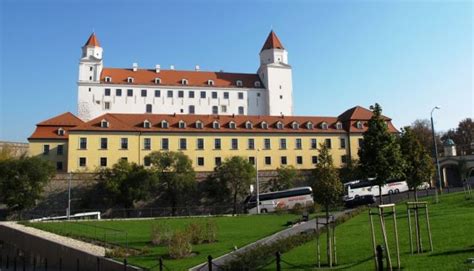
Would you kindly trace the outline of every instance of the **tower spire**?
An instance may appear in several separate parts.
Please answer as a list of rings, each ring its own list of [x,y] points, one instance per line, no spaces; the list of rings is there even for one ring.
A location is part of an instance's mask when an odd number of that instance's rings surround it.
[[[261,51],[269,49],[285,49],[277,36],[272,29],[267,38],[261,50]]]
[[[98,40],[95,34],[95,32],[93,32],[90,36],[88,40],[87,41],[84,46],[89,47],[100,47],[100,45]]]

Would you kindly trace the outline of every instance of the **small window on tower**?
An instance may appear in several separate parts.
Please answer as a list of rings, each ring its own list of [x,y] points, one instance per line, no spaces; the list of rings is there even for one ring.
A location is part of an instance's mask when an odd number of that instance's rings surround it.
[[[90,75],[89,80],[92,80],[92,76],[91,77]]]
[[[283,95],[280,95],[280,99],[283,99]]]
[[[91,65],[90,70],[91,71],[93,71],[93,67]]]

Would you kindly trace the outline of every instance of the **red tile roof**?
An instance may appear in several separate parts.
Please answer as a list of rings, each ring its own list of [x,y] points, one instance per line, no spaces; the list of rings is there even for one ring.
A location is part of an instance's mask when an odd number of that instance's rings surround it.
[[[261,50],[262,51],[268,49],[284,49],[283,45],[282,44],[277,36],[274,32],[273,30],[272,30],[266,40]]]
[[[248,88],[263,88],[263,86],[258,75],[256,74],[234,73],[200,71],[168,70],[160,70],[158,74],[154,69],[138,69],[137,71],[133,71],[133,69],[115,68],[103,68],[101,76],[101,82],[108,84],[122,84],[145,85],[155,85],[155,79],[160,78],[160,85],[171,86],[184,86],[182,83],[182,79],[186,79],[188,82],[187,86],[208,87],[215,87],[236,88],[238,80],[242,81],[242,86]],[[133,78],[133,83],[127,83],[128,76]],[[212,86],[208,84],[208,80],[212,80],[215,84]],[[111,82],[105,82],[106,77],[111,77]],[[255,87],[255,82],[259,82],[260,87]]]
[[[98,40],[95,34],[96,33],[92,33],[88,40],[87,41],[84,46],[96,47],[100,47],[99,41]]]
[[[32,135],[27,140],[34,139],[62,139],[66,140],[68,137],[68,132],[71,128],[79,125],[85,123],[70,112],[64,113],[44,121],[38,123],[36,128]],[[64,135],[58,135],[59,128],[61,128],[65,131]]]
[[[369,120],[372,116],[372,111],[369,110],[360,106],[356,106],[354,107],[349,109],[345,111],[345,112],[338,116],[338,118],[344,121],[353,120]],[[381,116],[387,120],[391,120],[391,119],[385,116]]]

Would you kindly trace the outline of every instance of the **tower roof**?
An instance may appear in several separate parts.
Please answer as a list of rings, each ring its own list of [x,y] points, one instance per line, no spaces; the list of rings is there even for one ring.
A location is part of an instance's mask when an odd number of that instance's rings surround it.
[[[99,47],[100,47],[100,45],[98,40],[94,32],[90,35],[90,36],[85,45],[83,46]]]
[[[285,49],[277,36],[274,32],[273,29],[269,34],[261,50],[261,51],[269,49]]]

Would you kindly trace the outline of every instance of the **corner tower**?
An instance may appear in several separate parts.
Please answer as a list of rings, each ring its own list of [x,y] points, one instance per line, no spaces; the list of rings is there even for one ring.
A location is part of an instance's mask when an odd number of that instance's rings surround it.
[[[102,47],[100,45],[95,33],[92,33],[88,40],[82,48],[82,55],[79,64],[79,75],[78,82],[93,82],[95,83],[100,81],[100,75],[102,71],[103,65],[102,57],[103,51]]]
[[[268,92],[267,95],[268,115],[285,115],[289,116],[293,115],[292,86],[292,72],[291,67],[288,63],[288,53],[277,36],[272,30],[266,40],[260,52],[260,66],[258,70],[259,77],[265,86]]]

